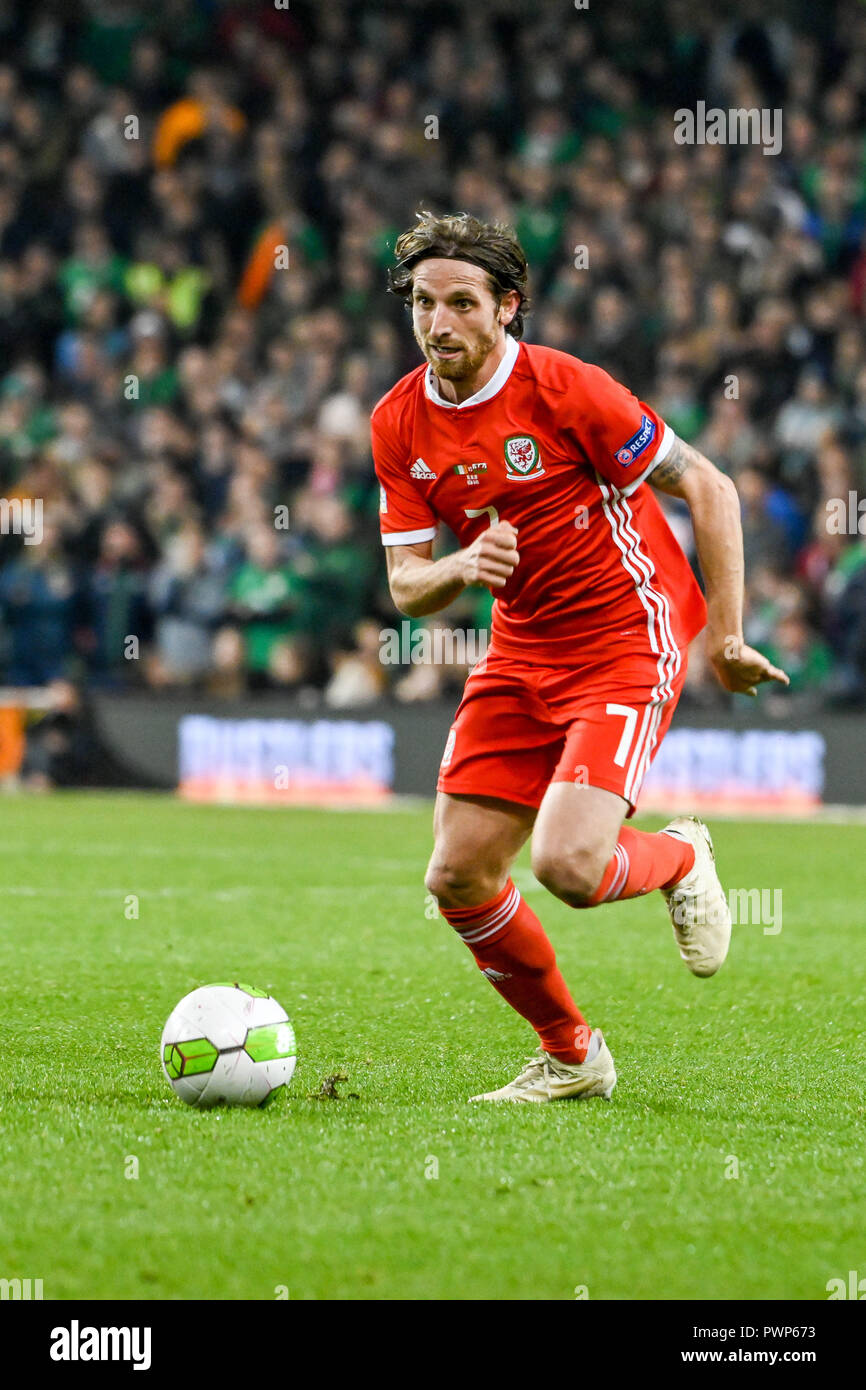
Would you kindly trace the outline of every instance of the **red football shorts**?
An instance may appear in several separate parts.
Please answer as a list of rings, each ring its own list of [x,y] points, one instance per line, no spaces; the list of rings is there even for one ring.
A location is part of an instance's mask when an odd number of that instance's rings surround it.
[[[676,650],[660,656],[627,654],[608,663],[582,667],[544,666],[497,654],[493,647],[469,675],[444,751],[437,787],[445,793],[489,796],[538,808],[551,781],[567,781],[606,789],[626,799],[633,814],[645,774],[669,726],[685,680],[688,653]]]

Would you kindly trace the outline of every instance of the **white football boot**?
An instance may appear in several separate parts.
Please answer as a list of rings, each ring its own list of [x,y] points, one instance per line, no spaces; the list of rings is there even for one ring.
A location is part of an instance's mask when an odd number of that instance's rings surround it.
[[[695,860],[693,868],[680,882],[662,891],[667,903],[675,938],[681,957],[693,974],[702,977],[712,976],[720,967],[728,954],[731,935],[731,912],[716,870],[712,840],[707,826],[697,817],[681,816],[672,820],[661,832],[687,842],[695,848]]]
[[[596,1029],[591,1034],[586,1060],[580,1064],[569,1064],[556,1059],[542,1050],[529,1060],[519,1075],[511,1082],[497,1090],[470,1097],[470,1101],[546,1102],[560,1099],[602,1097],[609,1099],[617,1080],[613,1059],[600,1030]]]

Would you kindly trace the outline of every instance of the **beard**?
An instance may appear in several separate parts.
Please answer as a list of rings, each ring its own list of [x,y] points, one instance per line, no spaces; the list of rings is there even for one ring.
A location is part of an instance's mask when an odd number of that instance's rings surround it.
[[[434,375],[445,380],[458,381],[470,379],[479,372],[490,353],[496,346],[498,339],[498,326],[494,326],[489,334],[478,337],[472,345],[460,344],[462,350],[459,355],[450,360],[439,359],[434,356],[426,341],[417,334],[416,339]]]

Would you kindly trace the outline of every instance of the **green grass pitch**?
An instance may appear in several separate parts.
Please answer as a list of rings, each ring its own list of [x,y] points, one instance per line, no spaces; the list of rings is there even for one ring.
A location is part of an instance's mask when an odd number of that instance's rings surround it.
[[[736,927],[731,958],[715,980],[692,979],[678,958],[660,895],[577,914],[546,895],[521,859],[516,879],[550,931],[564,972],[591,1023],[604,1027],[621,1077],[612,1100],[537,1106],[469,1106],[467,1095],[507,1080],[533,1048],[533,1033],[492,991],[447,925],[426,916],[422,875],[430,840],[430,807],[368,814],[194,807],[156,796],[58,795],[7,800],[4,810],[0,983],[2,1002],[0,1277],[42,1278],[45,1298],[273,1299],[282,1285],[292,1299],[572,1299],[585,1288],[590,1299],[826,1299],[827,1280],[866,1270],[866,1165],[864,1103],[866,832],[861,825],[715,823],[717,855],[726,886],[783,890],[783,930]],[[178,999],[195,985],[231,977],[269,988],[288,1010],[298,1033],[299,1065],[286,1098],[263,1111],[193,1111],[173,1097],[157,1062],[161,1026]],[[339,1099],[315,1098],[325,1078],[340,1073]]]

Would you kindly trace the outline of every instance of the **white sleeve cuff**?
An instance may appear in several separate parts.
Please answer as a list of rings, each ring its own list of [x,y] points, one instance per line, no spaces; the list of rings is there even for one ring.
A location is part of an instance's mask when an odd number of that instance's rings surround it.
[[[382,533],[381,539],[384,546],[401,545],[409,545],[435,539],[436,533],[436,526],[417,530],[391,533]]]

